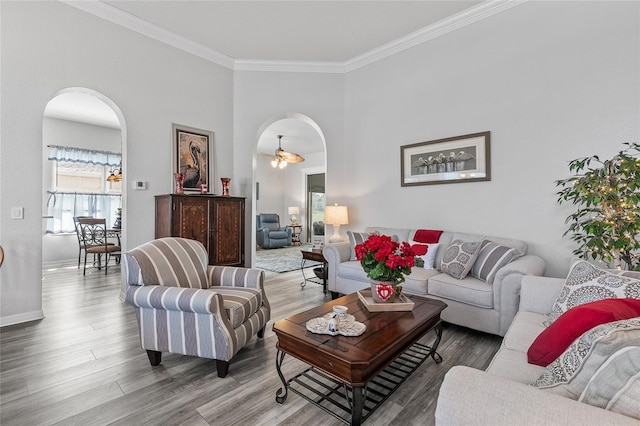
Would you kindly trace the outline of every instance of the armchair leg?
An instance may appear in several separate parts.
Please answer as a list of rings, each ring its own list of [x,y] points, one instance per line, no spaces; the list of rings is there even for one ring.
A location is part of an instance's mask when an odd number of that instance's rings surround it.
[[[150,350],[146,350],[150,362],[152,366],[158,366],[161,362],[161,360],[162,352]]]
[[[263,338],[264,336],[266,326],[265,324],[265,327],[261,328],[257,333],[258,338]]]
[[[226,361],[216,360],[216,364],[218,375],[218,377],[223,378],[227,376],[229,368],[229,362]]]

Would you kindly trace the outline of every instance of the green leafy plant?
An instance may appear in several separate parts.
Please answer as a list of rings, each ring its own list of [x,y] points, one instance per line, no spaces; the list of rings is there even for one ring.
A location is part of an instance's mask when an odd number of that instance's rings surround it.
[[[571,234],[571,239],[577,243],[578,247],[573,253],[584,259],[599,259],[617,269],[640,270],[640,195],[640,145],[635,143],[624,143],[627,147],[610,159],[602,160],[597,156],[575,159],[569,163],[569,169],[575,175],[570,178],[556,181],[556,186],[563,187],[558,193],[558,203],[570,202],[578,207],[576,212],[567,217],[566,223],[571,224],[563,235]]]

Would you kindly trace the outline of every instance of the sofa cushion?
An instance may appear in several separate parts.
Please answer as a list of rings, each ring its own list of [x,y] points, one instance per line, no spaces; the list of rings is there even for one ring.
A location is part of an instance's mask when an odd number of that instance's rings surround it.
[[[411,268],[411,274],[405,276],[405,281],[401,284],[404,292],[411,294],[424,295],[428,295],[428,281],[430,277],[440,274],[439,272],[434,269],[426,269],[418,267]]]
[[[233,328],[236,328],[257,312],[262,304],[262,294],[261,289],[238,287],[216,286],[215,291],[222,295],[224,308],[227,313]]]
[[[640,317],[632,319],[618,321],[596,326],[582,335],[571,344],[563,354],[546,367],[542,374],[532,385],[559,395],[576,400],[580,397],[590,379],[609,357],[622,348],[629,346],[640,346]]]
[[[489,309],[493,309],[493,286],[473,277],[468,277],[462,280],[452,277],[447,274],[441,273],[429,278],[428,284],[429,294],[439,297],[454,300],[471,305]]]
[[[608,299],[587,303],[570,309],[562,315],[536,338],[528,350],[528,362],[538,365],[546,366],[561,355],[571,343],[585,332],[598,325],[619,320],[640,317],[640,299]]]
[[[439,269],[455,278],[464,279],[471,269],[478,255],[481,245],[481,241],[471,242],[467,242],[460,240],[455,240],[447,247]]]
[[[436,256],[439,246],[439,244],[435,243],[424,244],[413,240],[409,242],[412,247],[415,245],[422,246],[427,246],[427,251],[425,255],[418,256],[424,261],[424,266],[423,264],[424,269],[434,269],[434,264]]]
[[[500,245],[511,247],[516,249],[518,253],[516,257],[520,257],[526,255],[528,246],[524,241],[512,239],[489,236],[485,236],[474,234],[455,232],[452,236],[452,241],[458,239],[464,241],[481,241],[484,239],[489,239],[494,242]]]
[[[343,278],[354,280],[357,280],[365,282],[369,282],[369,279],[363,269],[359,261],[345,261],[347,262],[342,262],[337,265],[337,270],[336,272],[338,277]]]
[[[526,362],[526,352],[509,349],[505,347],[501,347],[492,360],[486,371],[490,374],[524,384],[528,384],[537,379],[544,371],[544,367],[537,366]]]
[[[494,280],[496,272],[517,257],[517,250],[513,248],[501,245],[486,239],[482,241],[482,246],[470,272],[472,276],[485,281],[491,285]]]
[[[640,346],[631,346],[619,350],[610,357],[596,372],[590,380],[579,398],[580,402],[623,414],[640,420]]]
[[[368,239],[370,233],[361,232],[357,232],[347,231],[347,235],[349,240],[351,252],[350,258],[351,262],[356,260],[355,247],[356,245],[361,244]]]
[[[640,280],[638,280],[603,270],[581,259],[573,264],[562,289],[554,304],[546,324],[548,326],[558,319],[562,314],[573,307],[598,300],[616,298],[631,298],[640,299]]]
[[[506,348],[526,353],[532,343],[540,334],[545,329],[543,322],[547,319],[546,315],[524,311],[519,311],[514,318],[503,340],[502,345]]]
[[[366,227],[364,232],[371,234],[372,233],[376,233],[380,235],[387,235],[391,237],[394,241],[399,242],[409,241],[410,237],[411,229],[399,228],[375,227]]]

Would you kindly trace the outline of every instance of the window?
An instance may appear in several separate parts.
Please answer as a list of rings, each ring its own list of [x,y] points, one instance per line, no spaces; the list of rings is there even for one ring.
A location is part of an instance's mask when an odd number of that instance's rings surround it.
[[[122,182],[108,182],[107,178],[113,169],[120,167],[120,154],[63,147],[50,147],[49,160],[52,160],[52,174],[51,185],[47,202],[48,217],[47,224],[47,233],[64,233],[75,232],[75,225],[73,220],[74,216],[85,216],[104,217],[109,225],[115,222],[117,209],[121,207],[121,196]]]

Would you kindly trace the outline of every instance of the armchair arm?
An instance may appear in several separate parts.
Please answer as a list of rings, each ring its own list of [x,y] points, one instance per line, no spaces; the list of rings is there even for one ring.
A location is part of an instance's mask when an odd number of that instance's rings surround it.
[[[237,287],[254,288],[264,290],[264,271],[258,269],[222,266],[208,265],[207,268],[207,276],[211,287],[222,286]]]
[[[572,400],[520,383],[495,376],[483,371],[463,366],[454,366],[447,373],[439,392],[435,415],[435,421],[437,426],[480,425],[548,425],[581,426],[589,424],[612,425],[640,425],[638,421],[626,416]]]
[[[224,311],[222,298],[218,293],[210,289],[181,288],[175,287],[169,287],[154,285],[146,286],[129,286],[127,289],[125,299],[127,303],[137,308],[145,308],[198,313],[199,314],[214,314],[218,315]]]

